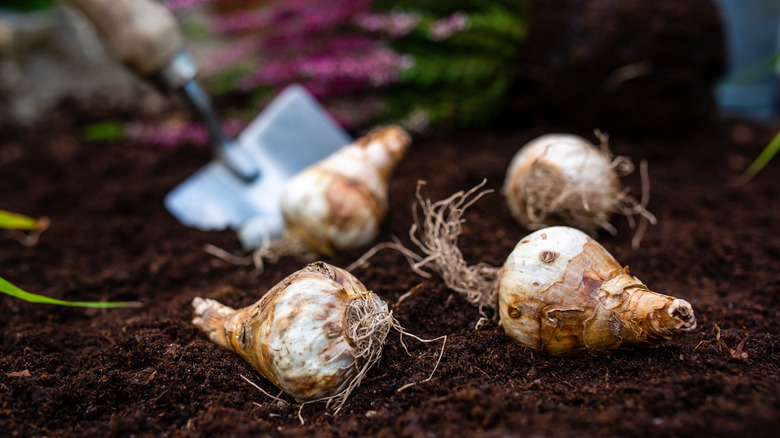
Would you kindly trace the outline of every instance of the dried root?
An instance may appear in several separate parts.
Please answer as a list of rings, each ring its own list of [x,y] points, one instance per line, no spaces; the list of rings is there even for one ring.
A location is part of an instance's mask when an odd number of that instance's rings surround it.
[[[455,291],[470,303],[479,308],[480,314],[485,317],[485,309],[496,310],[496,297],[494,287],[499,268],[483,263],[468,266],[458,245],[458,239],[462,232],[463,215],[470,206],[491,190],[477,191],[485,185],[486,180],[468,191],[460,191],[445,199],[435,202],[422,198],[420,190],[425,181],[419,181],[416,192],[417,203],[412,208],[414,223],[409,231],[410,238],[421,253],[421,255],[406,247],[397,239],[377,245],[346,269],[350,270],[356,268],[364,263],[378,251],[387,248],[395,249],[404,255],[415,273],[429,279],[431,274],[423,269],[429,268],[440,276],[447,287]],[[418,206],[422,212],[422,217],[418,212]]]
[[[258,274],[262,274],[265,268],[266,263],[277,264],[282,257],[292,257],[301,262],[307,263],[316,260],[319,255],[307,245],[302,238],[292,232],[286,231],[278,240],[272,241],[268,238],[264,238],[261,246],[254,250],[252,254],[252,262]]]
[[[333,409],[333,415],[338,413],[352,392],[361,384],[368,372],[380,359],[386,340],[391,328],[395,328],[400,331],[404,330],[386,307],[379,305],[376,300],[361,297],[352,300],[348,303],[345,318],[345,335],[354,344],[352,352],[357,364],[357,372],[347,387],[337,394],[327,399],[326,409]]]
[[[258,275],[262,274],[267,264],[276,264],[284,257],[292,257],[303,263],[308,263],[317,259],[317,254],[310,249],[301,238],[294,234],[286,231],[278,240],[273,241],[269,238],[264,238],[262,244],[247,257],[237,256],[223,249],[211,244],[205,244],[202,250],[224,261],[237,266],[254,266],[254,272]]]
[[[500,269],[485,263],[479,263],[475,265],[468,265],[457,243],[459,237],[462,233],[462,216],[471,205],[492,190],[478,191],[486,184],[484,179],[483,182],[466,192],[460,191],[445,199],[435,202],[421,198],[420,189],[424,182],[418,182],[416,194],[422,214],[422,219],[417,212],[418,203],[414,205],[412,210],[414,223],[410,230],[410,238],[424,255],[411,267],[418,273],[428,266],[441,277],[447,287],[457,292],[470,303],[478,307],[483,317],[485,308],[492,310],[496,309],[496,297],[493,285]]]
[[[714,343],[717,347],[719,353],[723,354],[724,348],[728,354],[728,357],[732,359],[744,360],[749,358],[748,354],[743,351],[745,344],[749,337],[748,333],[745,329],[745,336],[739,342],[735,348],[730,348],[722,338],[720,328],[717,324],[713,324],[714,327],[712,333],[714,334],[714,338],[700,341],[694,349],[694,353],[700,347],[705,344]]]
[[[335,395],[321,399],[302,403],[299,410],[299,418],[302,424],[301,410],[307,403],[326,402],[326,410],[335,415],[340,411],[353,391],[362,383],[369,371],[380,359],[390,331],[394,329],[399,333],[402,347],[409,354],[409,350],[403,340],[405,335],[424,343],[443,341],[436,363],[429,377],[420,382],[412,382],[399,388],[398,392],[420,383],[424,383],[431,380],[441,360],[446,344],[447,336],[443,336],[432,339],[422,339],[406,331],[388,309],[378,304],[376,300],[371,299],[366,296],[351,300],[347,305],[345,320],[345,331],[347,338],[354,344],[352,352],[357,366],[357,371],[348,386]]]
[[[629,194],[629,188],[620,189],[619,178],[632,173],[635,167],[629,158],[623,156],[613,157],[609,149],[608,136],[598,130],[594,132],[601,141],[600,150],[595,149],[588,141],[575,136],[553,135],[540,137],[527,145],[517,154],[510,166],[504,191],[510,209],[515,217],[528,229],[535,230],[555,225],[568,225],[582,230],[593,236],[600,227],[614,235],[617,231],[609,221],[614,214],[626,216],[631,228],[636,230],[632,244],[636,249],[648,224],[656,224],[656,217],[646,209],[649,198],[649,182],[646,163],[642,161],[640,168],[642,179],[642,197],[641,202]],[[640,216],[638,229],[635,216]],[[559,148],[553,153],[553,147]]]

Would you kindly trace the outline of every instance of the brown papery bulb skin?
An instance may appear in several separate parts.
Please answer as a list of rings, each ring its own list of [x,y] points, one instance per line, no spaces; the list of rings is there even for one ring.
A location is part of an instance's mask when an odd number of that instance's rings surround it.
[[[527,229],[534,230],[555,225],[567,225],[582,229],[592,234],[600,227],[611,229],[607,221],[617,209],[621,196],[621,186],[618,176],[608,155],[582,137],[568,134],[548,134],[539,137],[524,145],[511,160],[504,183],[503,192],[512,215]]]
[[[605,355],[616,349],[640,346],[652,346],[687,333],[696,328],[696,321],[692,307],[687,301],[650,291],[640,280],[629,274],[627,267],[623,268],[606,249],[588,235],[574,228],[560,226],[542,229],[527,236],[518,243],[501,269],[496,283],[499,308],[500,322],[507,334],[525,346],[554,355],[575,355],[585,353],[593,355]]]
[[[355,350],[355,344],[349,336],[348,304],[354,300],[368,300],[376,308],[386,313],[387,305],[347,271],[322,262],[315,262],[289,276],[271,289],[255,304],[236,310],[210,299],[194,298],[193,303],[195,317],[192,323],[207,334],[210,340],[237,353],[269,381],[300,402],[315,400],[338,395],[359,375],[362,364]],[[389,325],[381,330],[389,330]]]
[[[403,157],[411,143],[411,136],[399,126],[389,126],[376,129],[365,136],[342,148],[320,162],[302,171],[287,183],[282,199],[281,208],[286,225],[291,232],[302,238],[311,249],[321,254],[331,255],[336,252],[366,245],[375,239],[379,232],[388,207],[388,186],[391,173]]]

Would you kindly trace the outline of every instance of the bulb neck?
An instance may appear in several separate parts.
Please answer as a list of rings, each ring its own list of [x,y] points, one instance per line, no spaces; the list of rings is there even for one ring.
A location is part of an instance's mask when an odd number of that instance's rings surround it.
[[[383,128],[377,129],[354,143],[354,145],[363,149],[366,158],[379,172],[384,179],[388,178],[405,154],[411,143],[411,137],[401,128],[397,126],[391,126]]]
[[[609,301],[601,300],[603,305],[608,308],[614,309],[614,314],[620,322],[619,335],[624,346],[647,344],[652,344],[678,337],[696,328],[696,321],[692,307],[687,301],[651,291],[638,279],[630,275],[627,269],[623,269],[614,277],[604,283],[604,287],[610,291]]]
[[[636,286],[630,297],[624,304],[624,314],[630,316],[626,321],[623,331],[627,333],[626,337],[639,344],[644,343],[654,343],[678,337],[696,328],[696,320],[691,305],[686,301],[651,291],[642,284]]]
[[[664,316],[662,319],[664,331],[676,336],[683,334],[696,328],[697,324],[692,306],[687,301],[680,299],[674,299],[670,304],[663,309]]]

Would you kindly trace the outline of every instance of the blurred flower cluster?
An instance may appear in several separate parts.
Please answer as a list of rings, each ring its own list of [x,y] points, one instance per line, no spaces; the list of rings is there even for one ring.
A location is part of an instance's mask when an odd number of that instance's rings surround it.
[[[247,108],[232,108],[234,118],[250,120],[265,103],[287,85],[297,83],[304,85],[345,128],[357,132],[377,123],[399,123],[414,132],[422,132],[436,126],[472,124],[486,121],[500,112],[505,94],[517,70],[517,62],[525,37],[529,0],[417,0],[413,1],[353,0],[164,0],[164,4],[179,17],[188,39],[211,41],[210,46],[198,53],[202,80],[213,94],[221,96],[220,102],[240,102]],[[177,143],[206,141],[205,137],[189,124],[169,124],[152,129],[135,126],[125,134],[152,143],[169,146]]]

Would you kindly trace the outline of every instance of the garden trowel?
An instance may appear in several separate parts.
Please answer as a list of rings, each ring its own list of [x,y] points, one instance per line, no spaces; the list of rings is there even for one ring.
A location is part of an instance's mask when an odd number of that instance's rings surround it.
[[[230,228],[236,229],[245,248],[254,248],[267,238],[272,239],[279,236],[284,228],[279,205],[285,182],[302,169],[324,158],[352,140],[349,136],[301,86],[293,85],[286,89],[234,140],[225,135],[208,95],[195,80],[197,65],[184,47],[184,41],[174,18],[166,8],[149,0],[69,0],[93,22],[110,50],[133,71],[150,80],[163,90],[181,92],[208,130],[216,159],[171,191],[164,201],[168,210],[184,224],[206,230]]]

